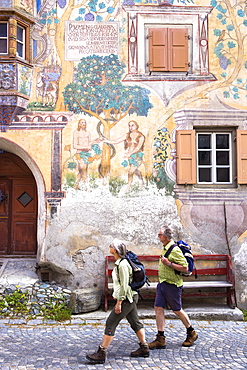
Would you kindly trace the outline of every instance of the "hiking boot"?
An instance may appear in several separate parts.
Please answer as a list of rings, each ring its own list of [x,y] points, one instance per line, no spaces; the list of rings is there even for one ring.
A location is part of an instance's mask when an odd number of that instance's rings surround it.
[[[166,347],[166,343],[165,336],[163,336],[158,334],[157,333],[156,338],[153,342],[149,343],[148,344],[150,350],[157,349],[165,349]]]
[[[149,348],[148,344],[139,343],[140,348],[135,351],[131,352],[131,357],[149,357]]]
[[[98,351],[90,355],[86,355],[86,358],[91,362],[96,364],[97,363],[103,364],[105,362],[106,356],[106,349],[101,346],[99,346]]]
[[[188,333],[187,334],[186,340],[183,342],[182,346],[187,347],[188,347],[192,346],[195,341],[197,340],[198,336],[198,335],[194,329],[193,331],[192,331]]]

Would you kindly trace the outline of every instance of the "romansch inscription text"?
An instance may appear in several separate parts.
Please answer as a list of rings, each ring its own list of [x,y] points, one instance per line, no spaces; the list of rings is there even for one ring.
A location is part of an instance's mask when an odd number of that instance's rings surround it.
[[[100,55],[118,54],[119,36],[119,26],[118,22],[97,22],[99,23],[92,22],[66,21],[66,37],[65,48],[66,60],[79,60],[83,57],[94,54]]]

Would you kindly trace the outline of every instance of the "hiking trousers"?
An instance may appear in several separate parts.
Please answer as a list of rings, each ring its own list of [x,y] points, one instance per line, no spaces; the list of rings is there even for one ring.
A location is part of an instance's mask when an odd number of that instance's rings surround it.
[[[126,317],[127,320],[135,333],[140,330],[143,326],[139,319],[137,310],[138,294],[133,295],[133,301],[131,304],[128,299],[122,301],[122,312],[118,314],[115,313],[115,305],[113,308],[111,312],[106,321],[105,331],[105,335],[112,336],[114,336],[117,327],[119,323],[122,319]]]

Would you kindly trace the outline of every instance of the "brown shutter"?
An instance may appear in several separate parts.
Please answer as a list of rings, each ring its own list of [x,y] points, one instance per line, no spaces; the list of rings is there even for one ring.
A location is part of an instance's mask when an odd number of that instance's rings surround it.
[[[196,160],[195,137],[195,130],[178,130],[176,133],[176,140],[177,162],[177,184],[196,184]]]
[[[167,52],[167,28],[151,28],[150,27],[148,36],[149,42],[149,70],[152,71],[167,71],[168,69]]]
[[[189,66],[188,61],[188,29],[184,28],[179,28],[177,29],[168,29],[168,41],[169,49],[168,47],[169,63],[169,70],[172,71],[188,71]]]
[[[247,130],[237,130],[237,174],[238,184],[247,184]]]

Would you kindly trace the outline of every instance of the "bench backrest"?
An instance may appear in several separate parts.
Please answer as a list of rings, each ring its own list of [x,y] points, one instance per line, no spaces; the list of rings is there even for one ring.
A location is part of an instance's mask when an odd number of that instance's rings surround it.
[[[206,276],[225,275],[228,282],[234,283],[234,277],[232,269],[232,265],[231,256],[226,254],[214,254],[210,255],[194,255],[195,264],[197,276],[201,275]],[[147,276],[158,276],[158,261],[161,256],[155,255],[139,255],[138,258],[140,261],[144,263]],[[111,277],[113,268],[110,262],[114,262],[115,260],[113,256],[106,256],[106,267],[105,271],[106,279],[106,284],[108,283],[107,278]],[[157,261],[156,268],[149,268],[148,266],[150,262],[154,262]],[[209,261],[214,262],[210,264],[206,262],[207,265],[211,265],[213,267],[205,266],[205,261]],[[203,260],[203,264],[199,262]],[[193,275],[195,275],[195,271],[193,271]]]

